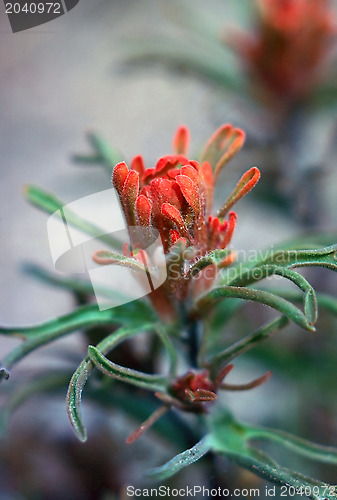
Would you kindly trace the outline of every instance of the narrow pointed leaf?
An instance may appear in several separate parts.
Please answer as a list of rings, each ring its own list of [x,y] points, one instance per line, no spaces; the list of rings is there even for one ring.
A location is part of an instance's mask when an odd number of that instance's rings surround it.
[[[291,470],[281,466],[276,462],[264,453],[249,446],[247,442],[250,438],[245,425],[234,420],[232,416],[225,412],[217,411],[211,418],[211,425],[210,442],[212,450],[222,453],[227,457],[237,464],[246,468],[256,474],[276,484],[283,485],[292,486],[296,489],[304,491],[307,486],[308,497],[314,500],[336,500],[337,494],[336,488],[318,480],[310,478]]]
[[[188,277],[194,277],[205,268],[212,264],[218,265],[222,263],[224,259],[230,255],[232,251],[228,249],[223,249],[221,250],[216,250],[211,252],[207,254],[201,258],[189,269],[188,273]]]
[[[337,299],[330,295],[317,292],[316,297],[319,308],[327,311],[334,315],[337,315]],[[291,290],[276,289],[272,288],[270,291],[288,300],[295,302],[301,302],[303,296],[295,291]]]
[[[337,448],[316,444],[286,432],[279,430],[253,426],[246,424],[242,424],[245,429],[246,435],[248,439],[261,439],[275,442],[282,446],[291,450],[310,459],[333,464],[337,464]]]
[[[52,273],[47,269],[34,263],[27,263],[23,265],[22,269],[24,273],[34,278],[43,283],[66,289],[70,291],[77,292],[90,295],[94,295],[93,287],[91,281],[83,279],[81,279],[77,276],[75,277],[66,275],[59,273]],[[106,290],[107,294],[111,294],[111,290]]]
[[[337,271],[337,244],[335,244],[327,247],[308,250],[279,250],[272,252],[264,258],[263,263],[274,263],[279,266],[292,267],[290,268],[299,267],[312,266],[325,267],[335,271]]]
[[[87,438],[86,430],[82,418],[81,409],[82,391],[94,367],[93,363],[90,361],[89,357],[86,357],[77,368],[70,381],[67,394],[67,413],[76,435],[81,441],[85,441]],[[115,347],[125,339],[138,333],[140,328],[120,328],[97,345],[101,352],[106,353]],[[146,325],[142,330],[150,329],[151,325]]]
[[[210,451],[209,435],[207,435],[193,447],[177,455],[169,461],[160,467],[154,468],[148,471],[146,475],[154,479],[158,480],[162,480],[170,477],[174,475],[187,466],[201,459],[204,455]]]
[[[89,357],[86,357],[79,366],[73,375],[70,382],[67,395],[67,410],[70,421],[78,438],[84,442],[86,439],[86,432],[81,413],[81,402],[83,389],[87,380],[95,366]],[[122,328],[113,333],[97,344],[96,348],[90,347],[90,354],[95,362],[97,353],[100,359],[106,354],[116,347],[125,340],[139,333],[152,330],[159,335],[163,342],[164,346],[166,346],[162,335],[158,333],[158,325],[154,323],[152,324],[144,324],[140,327],[130,328]],[[137,382],[135,385],[141,386],[153,390],[163,390],[164,384],[167,380],[167,376],[163,378],[163,383],[161,383],[163,377],[139,373],[112,363],[113,367],[116,371],[116,378],[123,380],[128,379],[127,381],[132,383]]]
[[[213,375],[218,374],[221,368],[229,363],[235,358],[253,348],[262,341],[268,338],[274,333],[285,327],[289,323],[289,319],[285,316],[281,316],[264,325],[242,339],[231,345],[227,348],[213,356],[210,362],[211,364],[211,372]]]
[[[272,307],[291,319],[301,327],[310,331],[316,331],[313,325],[309,324],[308,320],[301,310],[288,301],[278,296],[268,292],[260,290],[242,287],[226,286],[216,288],[209,292],[198,300],[194,310],[196,315],[203,314],[219,300],[229,298],[237,298],[257,302]]]
[[[17,362],[34,350],[62,336],[75,331],[101,325],[132,324],[138,324],[142,321],[150,321],[153,317],[148,307],[139,301],[123,305],[112,309],[100,311],[96,305],[87,305],[79,308],[68,314],[47,322],[31,327],[8,328],[0,327],[0,334],[10,336],[18,337],[24,340],[24,342],[12,350],[2,361],[2,366],[8,370]]]
[[[167,378],[166,376],[148,374],[134,370],[129,368],[123,367],[109,360],[94,346],[88,346],[88,355],[92,363],[101,371],[105,374],[119,380],[153,391],[161,391],[165,389]]]
[[[271,276],[276,275],[281,276],[291,281],[299,287],[304,293],[304,310],[309,324],[314,324],[317,320],[317,304],[315,292],[313,288],[303,276],[289,268],[269,264],[250,269],[245,269],[233,280],[229,282],[229,286],[246,286]]]
[[[283,485],[288,487],[292,487],[300,492],[308,492],[305,496],[314,500],[336,500],[337,496],[337,488],[321,481],[311,478],[287,468],[280,466],[268,456],[265,453],[262,461],[262,456],[257,454],[253,448],[248,447],[243,451],[223,450],[224,455],[237,464],[249,470],[253,473],[277,485]],[[222,451],[215,445],[214,450],[220,452]]]
[[[68,388],[66,402],[67,413],[76,435],[82,442],[86,441],[87,437],[86,429],[83,422],[81,412],[81,406],[82,392],[85,384],[93,368],[92,364],[87,358],[82,361],[72,376]]]

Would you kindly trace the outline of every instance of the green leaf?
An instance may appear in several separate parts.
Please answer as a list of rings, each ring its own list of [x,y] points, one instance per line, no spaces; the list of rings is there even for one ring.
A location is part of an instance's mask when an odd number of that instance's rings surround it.
[[[204,455],[210,451],[210,447],[209,436],[207,435],[193,447],[177,455],[169,461],[163,465],[159,467],[147,471],[146,475],[156,480],[162,480],[170,477],[174,475],[184,468],[201,459]]]
[[[93,155],[74,155],[73,160],[78,163],[85,164],[100,164],[104,166],[110,174],[116,164],[123,160],[123,155],[118,151],[111,147],[112,146],[99,135],[94,133],[89,133],[87,136],[90,144],[93,150]]]
[[[67,404],[67,412],[71,423],[77,436],[81,441],[85,441],[87,438],[85,426],[84,426],[81,413],[81,401],[83,388],[88,378],[94,367],[93,364],[87,356],[80,364],[74,373],[70,381],[68,389],[66,402]],[[139,328],[120,328],[97,345],[101,352],[107,353],[111,349],[116,346],[125,339],[139,332]]]
[[[164,326],[160,324],[156,324],[158,325],[155,325],[155,329],[163,344],[164,345],[169,356],[170,362],[169,372],[172,377],[176,376],[177,370],[178,359],[177,352]]]
[[[141,325],[143,321],[148,321],[154,319],[152,310],[142,302],[137,301],[111,309],[100,311],[96,305],[85,305],[68,314],[32,327],[6,328],[0,326],[0,334],[5,335],[18,337],[24,340],[24,342],[12,350],[4,359],[2,363],[4,368],[8,370],[17,362],[34,350],[66,334],[82,329],[86,329],[101,325],[113,325],[118,324]]]
[[[300,309],[299,309],[290,302],[278,296],[268,292],[260,290],[245,288],[246,287],[223,286],[212,290],[198,300],[194,309],[193,312],[196,316],[204,314],[220,299],[235,298],[257,302],[272,307],[291,319],[301,327],[310,331],[315,331],[314,326],[309,323],[307,318]]]
[[[317,303],[314,289],[307,281],[305,278],[298,273],[290,269],[276,265],[266,264],[250,269],[245,269],[234,279],[228,284],[231,286],[240,286],[240,287],[249,285],[254,282],[259,281],[273,275],[279,275],[295,283],[301,290],[305,292],[304,297],[304,305],[305,315],[307,318],[309,324],[314,324],[317,319]]]
[[[211,373],[214,377],[220,371],[222,367],[229,363],[236,357],[246,352],[254,347],[262,341],[270,337],[275,332],[285,327],[289,322],[288,318],[284,316],[281,316],[264,325],[242,339],[231,345],[227,348],[213,356],[210,362],[211,366]]]
[[[337,492],[336,488],[325,483],[305,476],[289,469],[281,466],[264,453],[249,446],[248,442],[251,437],[244,424],[237,422],[228,412],[219,410],[212,415],[210,421],[211,432],[209,438],[212,450],[221,453],[239,465],[244,467],[250,470],[254,473],[276,484],[291,486],[298,490],[309,492],[305,495],[315,500],[336,500],[337,496]]]
[[[334,315],[337,315],[337,299],[331,295],[318,292],[316,292],[316,297],[319,308],[327,311]],[[287,290],[276,288],[278,289],[274,288],[270,290],[271,292],[281,296],[286,299],[295,302],[302,302],[302,295],[292,290]]]
[[[24,273],[34,278],[43,283],[48,284],[53,286],[71,291],[90,295],[94,295],[93,287],[91,281],[72,276],[65,275],[58,273],[54,273],[43,267],[32,263],[25,263],[22,269]],[[101,288],[100,293],[110,297],[111,293],[111,289],[105,291],[105,293]]]
[[[271,251],[267,253],[261,263],[266,264],[277,264],[277,266],[282,266],[290,268],[310,266],[321,267],[325,267],[335,271],[337,271],[337,244],[335,244],[327,247],[314,249],[302,250],[283,250]]]
[[[28,185],[24,187],[24,193],[29,202],[38,208],[50,214],[52,214],[57,211],[61,211],[63,214],[63,208],[66,204],[51,193],[44,190],[36,186]],[[83,219],[75,213],[68,209],[67,210],[67,222],[74,227],[116,249],[121,249],[123,244],[111,235],[102,234],[103,231],[97,226]]]
[[[90,374],[95,366],[90,358],[86,357],[81,363],[73,375],[69,385],[67,396],[67,410],[69,418],[77,436],[82,441],[86,441],[86,433],[81,414],[81,399],[84,386]],[[141,332],[152,330],[158,334],[157,324],[145,324],[135,328],[121,328],[107,337],[96,346],[96,349],[92,347],[89,350],[94,362],[100,363],[102,361],[102,354],[106,354],[116,347],[125,340]],[[163,389],[163,384],[157,384],[162,381],[166,383],[168,377],[159,377],[134,371],[116,364],[112,363],[113,369],[115,372],[115,378],[122,380],[129,379],[126,381],[133,383],[137,382],[135,385],[141,386],[155,391]],[[157,386],[152,382],[156,382]]]
[[[233,273],[236,272],[236,277],[247,270],[266,264],[276,264],[279,266],[291,268],[294,267],[299,267],[307,265],[330,267],[332,264],[332,269],[335,270],[336,260],[336,244],[330,245],[331,241],[336,241],[337,237],[337,233],[314,233],[316,234],[303,235],[299,238],[293,239],[282,243],[276,246],[266,248],[256,252],[255,259],[251,254],[248,261],[238,263],[232,266],[228,272],[223,272],[221,283],[226,285],[233,279]],[[328,262],[323,263],[326,257]],[[328,245],[323,248],[322,245]],[[311,248],[311,250],[306,249]]]
[[[205,268],[211,264],[218,265],[229,255],[233,252],[228,249],[215,250],[207,254],[199,259],[189,270],[187,276],[189,279],[194,277]]]
[[[88,438],[81,414],[81,401],[83,388],[93,368],[92,363],[86,358],[80,364],[72,376],[68,388],[66,402],[67,413],[76,435],[80,441],[84,442]]]
[[[316,444],[294,435],[280,430],[264,428],[264,427],[253,426],[246,424],[242,424],[245,430],[246,435],[248,439],[261,439],[276,442],[282,446],[310,459],[327,463],[337,464],[337,448]]]
[[[167,376],[147,374],[145,373],[121,366],[109,360],[94,346],[88,346],[88,355],[92,363],[101,371],[105,374],[118,380],[156,392],[165,390],[167,381]]]

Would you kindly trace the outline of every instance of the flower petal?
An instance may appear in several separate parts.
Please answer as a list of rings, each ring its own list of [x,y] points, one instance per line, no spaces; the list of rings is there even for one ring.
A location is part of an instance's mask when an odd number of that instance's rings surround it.
[[[189,144],[190,136],[188,128],[184,126],[180,126],[177,130],[174,136],[173,143],[173,148],[176,154],[178,154],[185,155],[187,152]]]
[[[260,178],[261,174],[258,168],[253,167],[245,173],[241,178],[236,187],[226,201],[223,206],[218,213],[218,217],[224,217],[226,214],[237,201],[243,197],[250,191],[253,189],[258,182]]]
[[[112,180],[113,184],[119,195],[121,195],[122,194],[123,186],[129,171],[127,166],[125,162],[119,162],[114,168],[112,176]]]
[[[236,224],[237,218],[237,214],[234,212],[230,212],[229,215],[229,219],[227,228],[224,239],[223,240],[221,246],[221,248],[225,248],[230,243]]]
[[[161,210],[162,214],[171,220],[177,227],[179,234],[184,237],[190,241],[191,237],[184,221],[180,213],[177,208],[172,205],[168,203],[164,203],[162,206]]]
[[[139,224],[142,226],[150,226],[151,220],[151,214],[152,206],[150,200],[145,196],[141,194],[141,195],[138,196],[136,203],[136,207],[138,218]]]
[[[199,188],[195,181],[185,175],[179,175],[176,177],[176,181],[178,184],[184,197],[195,213],[196,217],[200,214],[200,195]]]
[[[131,164],[131,170],[134,170],[139,173],[141,179],[145,172],[145,166],[143,158],[141,155],[140,155],[133,157]]]
[[[226,124],[219,128],[211,137],[206,145],[201,158],[201,162],[207,161],[213,166],[215,180],[217,178],[224,165],[237,153],[244,143],[245,137],[245,133],[240,128],[234,128],[231,124]]]

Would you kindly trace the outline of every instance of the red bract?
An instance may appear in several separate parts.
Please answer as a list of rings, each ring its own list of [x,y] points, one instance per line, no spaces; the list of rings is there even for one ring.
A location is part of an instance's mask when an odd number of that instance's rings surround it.
[[[217,215],[212,215],[214,181],[219,175],[221,170],[243,145],[245,136],[242,130],[228,124],[219,128],[207,143],[199,163],[186,157],[189,138],[189,131],[183,126],[177,130],[173,142],[175,154],[160,158],[154,168],[145,169],[143,158],[139,155],[132,160],[130,170],[123,161],[115,166],[112,177],[113,183],[119,195],[128,225],[159,232],[168,264],[168,279],[164,286],[166,298],[159,302],[165,302],[167,307],[168,299],[173,296],[178,299],[186,298],[191,290],[189,279],[192,275],[189,271],[200,259],[215,250],[225,249],[229,245],[235,228],[237,217],[235,212],[229,210],[236,201],[252,189],[259,180],[260,174],[257,168],[252,168],[243,176],[235,189]],[[201,269],[199,278],[208,275],[208,287],[216,276],[216,269],[230,265],[235,257],[229,251],[218,264],[209,263],[208,269]],[[158,297],[162,290],[151,293],[152,298],[156,300],[156,307],[158,310]],[[195,288],[200,291],[204,288],[199,285]]]
[[[327,59],[330,52],[332,37],[335,22],[333,13],[329,8],[328,0],[257,0],[258,10],[258,23],[255,33],[251,35],[234,36],[230,44],[241,53],[245,60],[249,71],[264,87],[272,97],[286,98],[290,100],[306,96],[317,83],[320,77],[324,77],[324,71],[319,72],[323,64]]]
[[[201,410],[205,409],[202,403],[209,403],[213,401],[217,398],[217,393],[219,389],[234,391],[242,391],[252,389],[261,385],[267,381],[271,375],[270,371],[248,383],[236,385],[224,382],[224,380],[234,367],[234,364],[227,364],[216,376],[215,380],[211,380],[209,372],[207,369],[197,372],[191,370],[184,375],[177,378],[171,385],[169,390],[173,397],[179,401],[187,405],[185,409],[189,409],[189,404],[198,405]]]

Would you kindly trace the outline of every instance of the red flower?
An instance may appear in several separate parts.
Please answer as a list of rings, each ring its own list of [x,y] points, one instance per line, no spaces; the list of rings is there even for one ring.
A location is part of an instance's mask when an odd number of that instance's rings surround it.
[[[214,401],[217,397],[217,393],[219,389],[239,391],[252,389],[261,385],[267,381],[271,377],[271,372],[269,371],[251,382],[239,385],[229,384],[223,381],[230,371],[234,368],[234,364],[227,364],[212,381],[207,369],[197,372],[191,370],[184,375],[177,378],[171,385],[169,390],[174,398],[186,405],[185,409],[189,410],[189,405],[198,406],[202,412],[205,408],[202,404]]]
[[[332,38],[334,18],[333,12],[329,9],[328,0],[257,0],[259,12],[258,25],[255,34],[234,36],[234,41],[229,43],[241,53],[246,62],[248,71],[257,79],[272,96],[291,99],[305,96],[317,83],[320,76],[319,71],[328,57]]]
[[[242,391],[252,389],[261,385],[267,381],[271,376],[271,372],[269,371],[251,382],[239,385],[229,384],[223,381],[230,371],[234,368],[234,364],[228,364],[221,370],[214,380],[211,380],[209,372],[207,369],[200,371],[188,371],[185,375],[177,377],[170,386],[168,393],[157,392],[155,394],[158,399],[162,401],[163,405],[157,409],[153,414],[126,438],[126,443],[131,444],[136,440],[160,418],[167,411],[171,408],[177,408],[184,411],[191,411],[197,413],[206,413],[208,404],[214,402],[217,398],[217,391],[221,389],[233,391]]]
[[[244,143],[244,133],[239,129],[234,129],[231,125],[226,125],[217,131],[206,146],[203,156],[205,160],[200,164],[196,161],[191,160],[179,153],[186,153],[189,135],[188,131],[185,127],[181,127],[177,130],[173,143],[177,154],[160,158],[154,168],[146,169],[141,155],[136,157],[132,160],[130,171],[124,162],[117,164],[113,172],[113,183],[119,195],[129,225],[152,226],[159,231],[163,242],[165,254],[169,252],[175,244],[179,241],[192,245],[197,249],[199,257],[216,248],[225,248],[230,242],[235,227],[236,215],[233,211],[228,213],[228,220],[224,220],[225,213],[222,213],[221,221],[216,217],[211,215],[213,199],[214,179],[218,176],[221,169]],[[247,191],[255,185],[259,176],[257,168],[253,168],[249,172],[252,184]],[[214,165],[214,175],[209,159],[214,157],[220,151],[221,155]]]
[[[229,246],[235,228],[237,216],[231,209],[234,203],[254,187],[260,176],[259,170],[254,167],[246,172],[225,204],[216,215],[212,215],[214,183],[223,167],[236,153],[242,147],[244,140],[244,131],[225,124],[213,135],[206,145],[200,163],[187,158],[189,135],[187,128],[181,127],[177,130],[173,142],[175,154],[160,158],[154,168],[146,169],[142,157],[138,156],[132,160],[130,170],[124,162],[117,164],[113,171],[112,180],[120,198],[128,226],[135,226],[147,231],[154,229],[159,232],[167,259],[168,278],[163,286],[150,295],[156,308],[163,316],[172,314],[172,296],[179,300],[187,297],[191,290],[190,279],[200,272],[190,272],[194,265],[203,257],[215,250],[222,250]],[[216,275],[216,269],[231,265],[235,255],[229,251],[223,254],[223,259],[214,264],[209,262],[206,269],[201,269],[199,278],[207,274],[207,284],[201,279],[193,292],[200,291],[200,286],[210,286]],[[125,255],[133,257],[138,253],[125,251]]]

